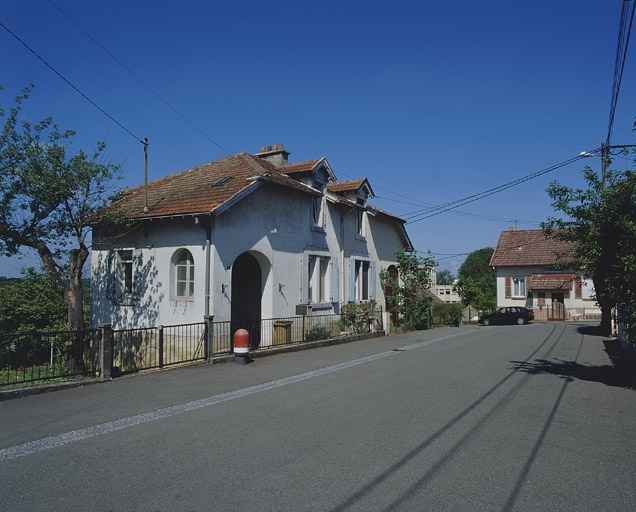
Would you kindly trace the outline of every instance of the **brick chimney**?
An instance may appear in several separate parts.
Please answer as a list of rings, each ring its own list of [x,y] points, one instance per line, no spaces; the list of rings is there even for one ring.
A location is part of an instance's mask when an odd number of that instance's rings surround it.
[[[254,156],[256,156],[270,162],[277,167],[281,167],[288,164],[288,156],[291,154],[283,148],[283,144],[273,145],[274,146],[261,147],[260,152]]]

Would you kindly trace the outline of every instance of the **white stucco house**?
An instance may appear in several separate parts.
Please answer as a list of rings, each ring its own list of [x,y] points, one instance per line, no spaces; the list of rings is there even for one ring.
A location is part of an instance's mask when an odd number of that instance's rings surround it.
[[[343,302],[373,300],[385,305],[382,285],[378,277],[380,269],[393,266],[396,249],[413,250],[403,220],[368,204],[374,193],[366,179],[338,182],[327,160],[323,158],[294,163],[288,162],[289,153],[281,145],[262,149],[258,154],[240,153],[170,175],[127,190],[102,212],[94,224],[91,263],[92,302],[90,324],[110,323],[114,329],[201,322],[205,315],[212,315],[215,321],[251,321],[295,315],[338,313]],[[126,220],[115,225],[106,220],[114,215]]]
[[[551,320],[589,318],[600,318],[600,311],[594,297],[593,281],[584,277],[583,272],[578,269],[559,269],[554,265],[571,250],[571,243],[544,237],[543,230],[510,230],[501,233],[489,264],[496,269],[498,307],[507,306],[524,306],[534,310],[536,320]]]

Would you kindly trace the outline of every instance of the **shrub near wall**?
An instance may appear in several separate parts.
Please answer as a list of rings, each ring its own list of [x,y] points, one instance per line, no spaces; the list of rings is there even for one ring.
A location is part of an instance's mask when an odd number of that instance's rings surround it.
[[[461,324],[462,316],[462,307],[460,303],[434,303],[432,314],[432,322],[434,327],[447,326],[458,326]]]

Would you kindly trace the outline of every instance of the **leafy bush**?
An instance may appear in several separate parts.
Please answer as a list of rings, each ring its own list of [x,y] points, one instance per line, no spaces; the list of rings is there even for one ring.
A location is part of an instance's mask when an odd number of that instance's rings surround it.
[[[370,301],[358,303],[352,302],[343,304],[341,310],[341,320],[339,323],[341,330],[350,330],[355,333],[368,332],[372,321],[376,318],[376,305],[375,301]]]
[[[328,330],[323,326],[313,326],[305,335],[305,339],[308,341],[314,341],[318,340],[327,339],[331,336]]]
[[[391,309],[398,313],[403,325],[408,325],[414,329],[427,329],[430,325],[430,320],[432,308],[432,299],[428,294],[431,284],[430,274],[436,264],[430,254],[426,257],[418,256],[416,251],[410,252],[398,249],[395,254],[397,265],[394,267],[398,276],[397,280],[386,268],[380,272],[380,277],[383,283],[387,301],[391,305]]]
[[[433,326],[458,326],[461,324],[462,316],[462,307],[460,303],[435,303],[433,306],[432,316]]]

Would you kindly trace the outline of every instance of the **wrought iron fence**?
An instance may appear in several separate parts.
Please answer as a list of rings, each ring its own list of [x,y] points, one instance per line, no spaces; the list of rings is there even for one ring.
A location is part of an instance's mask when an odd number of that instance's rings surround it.
[[[196,361],[207,360],[216,355],[228,354],[233,351],[233,333],[244,325],[233,321],[215,322],[207,321],[200,323],[119,330],[113,330],[106,324],[97,329],[82,331],[37,333],[0,335],[0,386],[37,382],[81,375],[99,375],[105,377]],[[250,350],[258,350],[315,340],[339,337],[360,332],[360,326],[353,327],[344,325],[341,314],[294,316],[256,321],[249,324],[250,340]],[[83,365],[74,364],[70,349],[79,335],[84,351]],[[366,319],[364,331],[382,330],[382,315],[379,309],[375,319]]]
[[[11,386],[55,380],[60,380],[83,375],[93,375],[95,368],[89,355],[91,346],[99,336],[99,330],[38,332],[10,334],[0,334],[0,386]],[[83,361],[78,361],[72,356],[74,344],[80,343],[83,350]]]
[[[340,337],[362,332],[369,332],[373,330],[382,330],[382,310],[380,307],[376,312],[375,318],[368,320],[363,327],[358,326],[344,325],[341,314],[314,315],[281,317],[249,322],[213,322],[213,350],[215,355],[231,353],[233,349],[233,333],[240,328],[246,329],[250,336],[250,347],[251,351],[316,340]]]
[[[168,326],[163,326],[135,329],[113,331],[112,367],[114,375],[179,364],[206,359],[205,323],[196,323]]]

